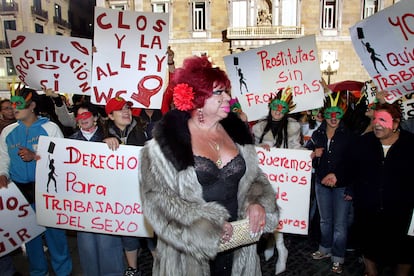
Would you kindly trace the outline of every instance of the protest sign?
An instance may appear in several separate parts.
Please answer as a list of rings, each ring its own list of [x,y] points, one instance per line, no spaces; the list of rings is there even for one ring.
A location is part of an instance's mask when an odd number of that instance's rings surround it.
[[[414,93],[410,93],[402,97],[397,101],[400,106],[402,114],[403,119],[405,120],[414,119]]]
[[[302,234],[306,235],[308,233],[309,221],[309,211],[310,197],[312,162],[310,157],[311,151],[305,150],[299,150],[272,148],[268,151],[260,147],[256,147],[260,166],[266,175],[272,186],[276,192],[277,203],[280,208],[280,218],[277,230],[284,233]]]
[[[38,223],[42,225],[74,230],[129,236],[151,237],[153,233],[151,228],[144,218],[141,199],[139,189],[138,176],[139,154],[141,147],[122,145],[115,151],[111,151],[105,143],[83,141],[59,138],[40,136],[39,140],[38,151],[40,158],[37,162],[36,171],[36,211]]]
[[[412,11],[414,10],[414,1],[410,0],[402,0],[392,6],[381,11],[356,24],[350,28],[351,39],[355,50],[365,68],[377,86],[379,91],[384,90],[388,92],[384,99],[388,102],[391,103],[404,95],[414,92],[414,57],[413,53],[414,49],[414,15]]]
[[[95,7],[94,42],[96,50],[93,56],[93,92],[91,96],[91,102],[98,104],[105,105],[109,99],[118,96],[133,102],[134,107],[145,108],[161,108],[163,93],[167,86],[168,75],[167,54],[169,28],[168,13],[149,13],[125,11]]]
[[[15,184],[12,182],[5,188],[0,189],[0,212],[1,216],[0,239],[0,257],[5,255],[20,247],[22,243],[26,243],[39,235],[45,231],[45,228],[37,224],[34,211]]]
[[[42,90],[46,88],[50,88],[58,92],[75,94],[90,95],[92,89],[91,85],[92,44],[92,40],[73,37],[57,36],[19,32],[11,30],[7,30],[7,37],[9,42],[14,64],[18,78],[28,86],[36,90]]]
[[[293,100],[297,107],[292,112],[296,113],[302,111],[309,110],[323,106],[324,93],[322,85],[320,84],[321,76],[315,37],[314,35],[286,41],[234,54],[224,57],[225,66],[232,85],[232,98],[238,98],[243,111],[246,113],[249,121],[254,121],[262,118],[266,116],[268,112],[268,105],[271,98],[276,96],[279,90],[287,87],[291,87],[293,95]]]

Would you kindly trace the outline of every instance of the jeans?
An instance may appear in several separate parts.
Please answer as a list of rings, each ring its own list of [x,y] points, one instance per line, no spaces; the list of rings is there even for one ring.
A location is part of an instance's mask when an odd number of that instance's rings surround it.
[[[13,262],[13,260],[10,254],[7,254],[7,255],[0,257],[0,275],[3,276],[13,276],[13,275],[16,271]]]
[[[337,188],[333,188],[322,185],[318,180],[315,189],[317,202],[320,215],[320,221],[321,239],[319,247],[319,251],[325,254],[332,253],[332,261],[335,262],[344,263],[344,259],[346,251],[347,238],[348,222],[349,211],[351,206],[351,201],[346,201],[344,198],[345,187]]]
[[[116,276],[123,275],[125,266],[123,249],[121,237],[114,235],[86,232],[77,232],[77,239],[80,262],[82,269],[83,275],[88,276]]]
[[[72,269],[72,260],[71,258],[65,230],[47,227],[43,235],[40,235],[26,243],[26,250],[29,262],[31,276],[42,276],[47,275],[49,270],[47,258],[43,246],[43,236],[44,235],[50,256],[51,265],[56,275],[63,276],[71,275]]]

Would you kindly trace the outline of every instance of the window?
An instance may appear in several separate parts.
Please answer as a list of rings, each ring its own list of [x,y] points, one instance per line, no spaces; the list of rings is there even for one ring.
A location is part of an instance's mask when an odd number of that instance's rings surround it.
[[[16,75],[16,70],[15,72],[14,64],[12,58],[13,57],[6,57],[6,66],[7,74],[8,76],[15,75]]]
[[[44,29],[43,25],[36,23],[35,24],[35,33],[44,33]]]
[[[379,8],[379,1],[377,0],[364,0],[363,3],[363,19],[368,17],[372,15],[377,12],[378,12]]]
[[[4,36],[6,39],[6,44],[8,48],[9,46],[7,36],[7,30],[16,30],[16,21],[14,20],[4,20],[3,25],[4,23]]]
[[[247,17],[248,19],[247,12],[247,1],[245,0],[234,0],[231,7],[232,9],[231,14],[232,12],[232,27],[246,27],[247,25]]]
[[[282,26],[298,26],[299,22],[299,6],[300,0],[279,0],[275,1],[255,0],[231,0],[230,7],[231,27],[250,27],[267,25]]]
[[[55,12],[55,17],[59,19],[62,19],[62,15],[61,6],[57,4],[55,4],[55,10],[54,8]]]
[[[36,11],[41,11],[42,9],[41,0],[33,0],[33,4],[35,12]]]
[[[168,3],[164,3],[166,2],[162,3],[152,3],[152,12],[155,13],[168,13]]]
[[[125,5],[111,5],[111,9],[122,10],[127,10],[127,6]]]
[[[324,30],[333,30],[337,28],[337,1],[327,0],[323,0],[322,5],[322,17],[321,28]]]
[[[206,3],[204,2],[194,2],[192,3],[193,7],[192,21],[193,31],[205,31],[206,29]]]

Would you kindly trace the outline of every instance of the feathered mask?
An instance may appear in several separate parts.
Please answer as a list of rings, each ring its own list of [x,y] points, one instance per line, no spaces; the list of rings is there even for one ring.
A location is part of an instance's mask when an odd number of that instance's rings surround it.
[[[341,94],[342,93],[339,92],[335,93],[329,93],[325,98],[325,103],[324,118],[327,119],[342,119],[347,108],[346,104],[342,99]],[[335,96],[332,95],[335,94]]]
[[[242,111],[241,105],[240,104],[237,98],[234,98],[229,101],[231,111],[235,113],[241,113]]]
[[[16,110],[21,110],[25,109],[30,105],[32,97],[32,92],[27,93],[27,94],[24,98],[23,96],[25,89],[25,88],[24,84],[18,83],[17,88],[16,87],[14,80],[13,82],[10,89],[11,94],[11,98],[10,100],[12,104],[13,108],[18,109]]]
[[[270,103],[269,104],[269,108],[272,110],[281,112],[282,114],[286,114],[292,111],[296,106],[296,104],[294,104],[293,99],[292,91],[290,87],[287,87],[287,88],[279,90],[275,98],[271,99]]]

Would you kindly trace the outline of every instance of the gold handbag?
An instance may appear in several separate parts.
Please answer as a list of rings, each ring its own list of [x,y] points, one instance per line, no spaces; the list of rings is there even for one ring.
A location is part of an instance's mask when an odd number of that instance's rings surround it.
[[[219,252],[225,251],[234,248],[250,244],[257,242],[260,238],[261,235],[256,235],[255,237],[251,237],[250,232],[249,225],[249,221],[246,217],[246,219],[239,220],[237,221],[231,222],[231,224],[233,228],[233,234],[231,238],[228,242],[222,243],[220,243],[219,250]]]

